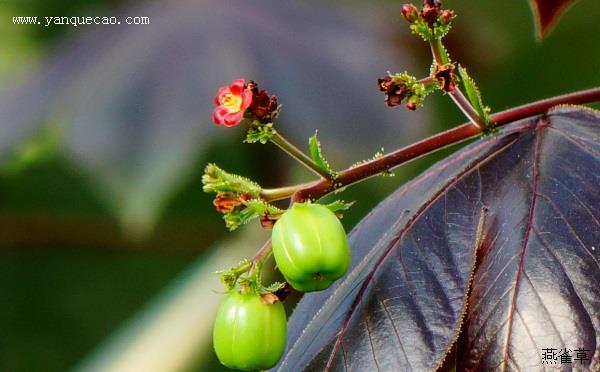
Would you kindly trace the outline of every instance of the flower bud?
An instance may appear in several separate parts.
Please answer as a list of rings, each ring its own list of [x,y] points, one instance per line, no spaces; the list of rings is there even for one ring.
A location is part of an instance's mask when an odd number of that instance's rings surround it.
[[[421,101],[421,100],[417,95],[413,95],[409,97],[406,103],[406,106],[409,110],[414,111],[416,110]]]
[[[252,93],[252,102],[249,108],[251,115],[259,121],[264,124],[272,122],[277,115],[279,106],[277,97],[274,95],[269,95],[266,90],[259,90],[258,86],[255,82],[251,81],[248,85]]]
[[[450,22],[451,20],[455,18],[455,13],[451,10],[445,9],[440,12],[439,18],[439,22],[445,24],[451,23]]]
[[[410,4],[404,4],[401,9],[402,15],[408,22],[412,24],[413,23],[417,20],[419,16],[417,8],[414,5],[409,3]]]
[[[438,18],[440,12],[440,8],[439,4],[425,4],[422,9],[420,14],[421,16],[430,27],[432,27],[435,22]]]

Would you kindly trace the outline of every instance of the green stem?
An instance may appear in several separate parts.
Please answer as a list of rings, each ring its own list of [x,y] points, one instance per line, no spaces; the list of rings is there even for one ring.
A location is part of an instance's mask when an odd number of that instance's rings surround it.
[[[430,41],[430,45],[433,57],[437,65],[444,65],[450,63],[450,60],[444,47],[443,46],[441,39],[438,38]]]
[[[325,179],[329,179],[330,177],[328,173],[320,168],[311,158],[287,140],[276,131],[275,130],[275,135],[269,140],[294,158],[307,168],[315,173]]]
[[[464,95],[458,86],[455,86],[453,90],[447,92],[456,105],[473,125],[480,129],[486,128],[486,123],[479,115],[468,99]],[[430,46],[436,65],[441,66],[450,63],[450,60],[440,38],[430,41]]]
[[[472,124],[476,126],[480,129],[486,128],[486,124],[471,104],[469,100],[465,97],[463,93],[457,85],[452,92],[448,92],[452,100],[463,113]]]
[[[315,181],[309,182],[301,184],[269,189],[263,189],[261,192],[261,199],[267,202],[275,201],[280,200],[287,199],[297,191],[304,188],[311,186]]]

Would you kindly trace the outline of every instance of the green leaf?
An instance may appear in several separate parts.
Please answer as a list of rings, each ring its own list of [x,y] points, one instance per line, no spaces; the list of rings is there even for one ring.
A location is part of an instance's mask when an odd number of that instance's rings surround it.
[[[245,208],[224,214],[223,218],[228,229],[232,231],[254,219],[266,215],[276,215],[284,213],[285,211],[259,199],[253,199],[244,202]]]
[[[223,217],[227,228],[231,231],[235,230],[241,226],[258,217],[258,214],[249,208],[245,208],[241,210],[235,210],[231,212],[224,214]]]
[[[284,213],[285,211],[259,199],[253,199],[244,202],[245,206],[253,211],[258,215],[266,215],[264,214],[272,215],[276,215]]]
[[[423,19],[419,18],[416,22],[409,26],[412,32],[413,33],[418,35],[421,36],[424,41],[429,41],[434,39],[435,37],[433,33],[433,32],[429,26]]]
[[[466,69],[461,66],[459,66],[458,70],[464,85],[468,99],[475,109],[480,117],[483,119],[486,125],[490,124],[491,120],[489,116],[489,108],[483,105],[481,94],[474,81],[467,73]]]
[[[245,193],[253,197],[258,197],[262,189],[260,185],[249,179],[241,176],[229,173],[223,170],[213,163],[207,165],[202,180],[204,192],[233,192],[238,194]]]
[[[327,207],[330,210],[335,213],[342,211],[348,210],[355,202],[355,201],[350,202],[346,202],[343,200],[337,200],[333,202],[325,205],[323,206]]]
[[[250,128],[247,133],[246,139],[243,141],[246,143],[253,143],[260,142],[261,144],[265,144],[275,135],[275,131],[272,127],[272,123],[264,124],[259,123],[255,122]]]
[[[451,28],[451,23],[443,24],[439,23],[435,23],[434,25],[433,32],[434,39],[441,39],[447,35]]]
[[[247,259],[244,259],[237,264],[237,265],[232,267],[228,269],[222,270],[217,271],[216,273],[220,278],[223,283],[227,287],[228,291],[234,289],[236,284],[238,280],[241,275],[249,270],[251,266],[251,262]]]
[[[311,157],[315,163],[321,170],[325,171],[328,175],[332,176],[334,173],[330,166],[323,156],[320,143],[317,136],[317,131],[315,134],[309,138],[309,149]]]
[[[261,289],[261,293],[273,293],[286,287],[286,282],[275,282],[267,286],[262,287]]]

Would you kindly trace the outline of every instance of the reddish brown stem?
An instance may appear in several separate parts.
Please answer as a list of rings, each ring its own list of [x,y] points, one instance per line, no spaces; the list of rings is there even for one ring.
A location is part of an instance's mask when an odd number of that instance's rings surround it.
[[[437,83],[436,79],[432,76],[427,76],[427,77],[417,80],[417,83],[425,84],[426,85]]]
[[[318,181],[311,185],[296,192],[292,197],[292,202],[299,202],[309,199],[317,199],[339,188],[344,187],[391,169],[409,161],[471,138],[482,133],[482,129],[471,124],[467,123],[430,137],[381,157],[340,172],[334,181],[324,180]],[[582,104],[600,101],[600,87],[555,97],[520,106],[491,115],[491,119],[497,126],[502,125],[542,113],[555,106],[563,104]]]
[[[268,256],[271,252],[271,239],[268,239],[262,247],[261,247],[252,260],[252,267],[256,267],[258,263],[263,262],[267,259]]]
[[[527,104],[499,112],[491,116],[491,119],[497,123],[495,124],[504,124],[524,118],[540,114],[555,106],[569,104],[573,105],[578,104],[588,104],[600,101],[600,87],[579,91],[546,99]]]

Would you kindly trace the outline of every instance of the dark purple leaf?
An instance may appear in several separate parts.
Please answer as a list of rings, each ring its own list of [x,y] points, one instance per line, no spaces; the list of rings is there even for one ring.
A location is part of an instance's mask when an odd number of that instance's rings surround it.
[[[544,38],[552,29],[560,17],[576,0],[530,0],[534,13],[539,37]]]
[[[600,367],[600,265],[600,116],[591,110],[560,108],[545,116],[512,123],[495,136],[480,140],[440,163],[387,198],[351,232],[350,239],[354,254],[351,273],[325,292],[305,295],[290,318],[287,354],[279,366],[281,371],[316,370],[387,371],[432,370],[439,366],[457,338],[459,369],[490,370],[494,369],[513,370],[542,367],[542,348],[586,348],[588,359],[582,366],[591,369]]]

